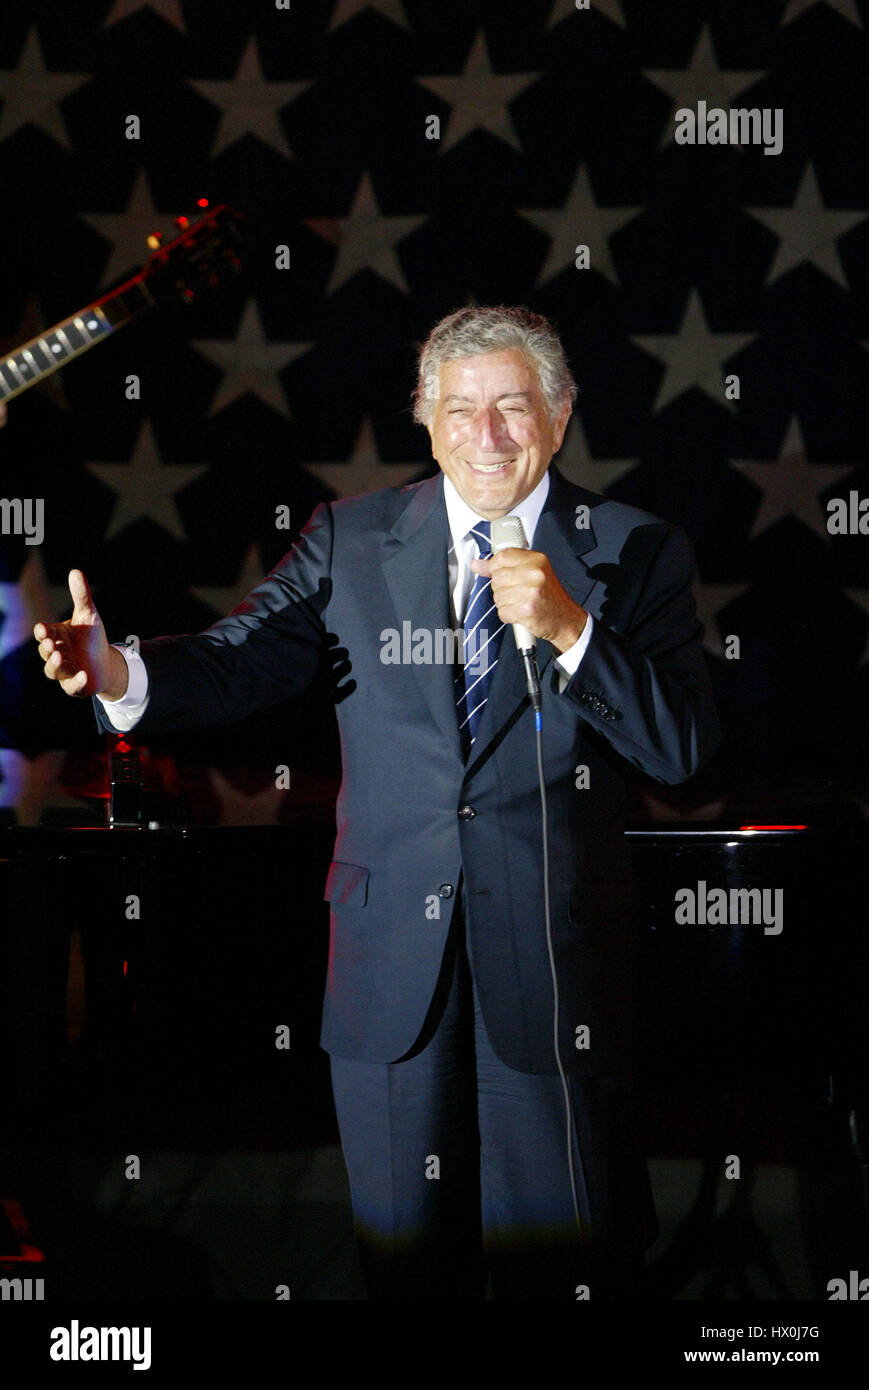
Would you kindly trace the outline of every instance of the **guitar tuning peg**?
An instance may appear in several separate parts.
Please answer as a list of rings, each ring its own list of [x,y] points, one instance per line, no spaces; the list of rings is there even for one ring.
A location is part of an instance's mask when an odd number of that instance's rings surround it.
[[[153,232],[147,238],[147,245],[152,250],[158,250],[163,240],[163,232]]]

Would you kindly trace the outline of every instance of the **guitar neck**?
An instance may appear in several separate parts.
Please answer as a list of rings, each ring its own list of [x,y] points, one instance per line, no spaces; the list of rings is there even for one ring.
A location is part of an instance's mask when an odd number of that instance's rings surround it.
[[[0,401],[11,399],[35,385],[69,361],[85,352],[152,305],[153,299],[145,283],[145,276],[140,273],[118,288],[4,356],[0,357]]]

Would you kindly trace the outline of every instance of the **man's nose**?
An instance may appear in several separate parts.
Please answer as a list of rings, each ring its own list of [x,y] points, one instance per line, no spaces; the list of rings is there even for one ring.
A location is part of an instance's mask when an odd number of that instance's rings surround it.
[[[484,450],[494,451],[498,450],[507,433],[500,412],[492,408],[481,408],[477,413],[474,421],[476,440],[479,447]]]

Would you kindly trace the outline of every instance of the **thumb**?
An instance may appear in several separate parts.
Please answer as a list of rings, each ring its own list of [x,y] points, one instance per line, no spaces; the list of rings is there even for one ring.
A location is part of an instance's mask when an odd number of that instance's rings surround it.
[[[70,593],[73,600],[75,614],[85,612],[90,615],[96,612],[88,582],[83,572],[77,569],[69,571],[68,582]]]

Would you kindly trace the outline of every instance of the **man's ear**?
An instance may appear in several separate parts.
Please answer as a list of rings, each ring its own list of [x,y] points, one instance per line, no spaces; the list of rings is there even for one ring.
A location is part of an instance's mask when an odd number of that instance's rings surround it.
[[[561,447],[567,427],[568,422],[572,411],[570,402],[566,401],[556,417],[553,427],[553,453],[557,453]]]
[[[434,453],[434,445],[433,422],[434,410],[427,421],[425,427],[429,436],[429,440],[432,453],[432,458],[436,460],[436,456]]]

